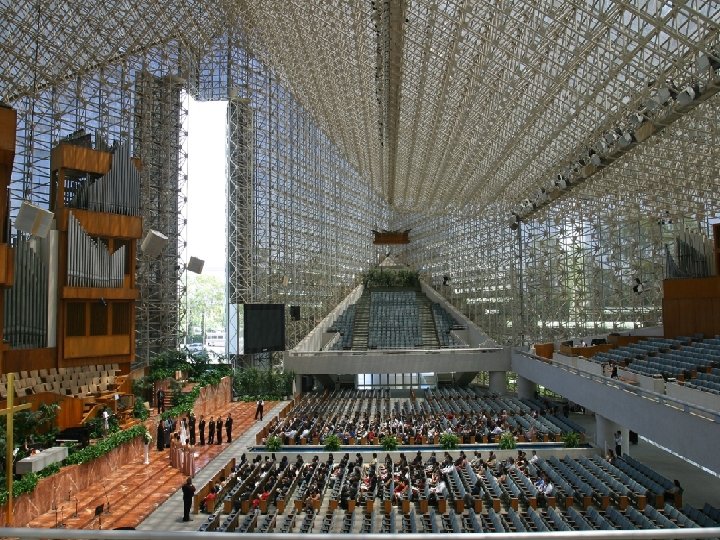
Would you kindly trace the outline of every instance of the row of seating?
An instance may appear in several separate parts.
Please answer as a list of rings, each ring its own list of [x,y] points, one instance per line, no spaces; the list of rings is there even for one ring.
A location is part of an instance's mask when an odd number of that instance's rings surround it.
[[[23,371],[16,373],[13,383],[16,398],[43,392],[54,392],[62,395],[79,396],[90,394],[107,392],[115,387],[116,375],[120,370],[118,364],[109,364],[105,365],[98,365]],[[0,398],[7,399],[7,375],[3,373],[0,377]]]
[[[458,513],[453,507],[448,507],[445,512],[439,512],[430,506],[425,513],[418,513],[412,506],[407,513],[399,513],[393,507],[386,513],[379,508],[369,511],[365,508],[357,507],[352,510],[330,509],[324,514],[313,511],[304,513],[304,518],[293,509],[284,517],[275,510],[263,516],[253,512],[244,516],[236,512],[231,513],[215,528],[204,523],[200,530],[214,530],[218,532],[280,532],[366,534],[381,532],[414,534],[419,532],[428,534],[495,533],[608,530],[665,529],[715,527],[719,524],[705,512],[689,507],[680,510],[670,505],[657,509],[649,505],[642,510],[632,506],[622,509],[612,505],[602,509],[592,506],[581,509],[572,506],[566,509],[550,506],[543,508],[528,506],[516,509],[511,506],[498,512],[491,506],[478,513],[472,506]]]

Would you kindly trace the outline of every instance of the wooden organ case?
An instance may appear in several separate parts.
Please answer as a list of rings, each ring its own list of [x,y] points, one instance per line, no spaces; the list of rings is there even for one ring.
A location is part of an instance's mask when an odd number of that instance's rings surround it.
[[[90,364],[120,363],[122,373],[127,372],[135,352],[135,307],[138,296],[135,281],[135,266],[137,243],[142,234],[142,219],[140,215],[140,178],[137,161],[130,157],[128,145],[117,143],[111,152],[90,147],[89,138],[78,142],[62,142],[51,151],[51,208],[55,213],[58,251],[57,266],[57,350],[58,368]]]

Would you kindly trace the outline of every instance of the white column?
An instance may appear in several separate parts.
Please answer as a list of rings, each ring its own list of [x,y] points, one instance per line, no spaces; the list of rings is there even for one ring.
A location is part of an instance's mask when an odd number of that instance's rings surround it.
[[[48,285],[47,334],[47,346],[51,348],[57,346],[57,330],[58,308],[58,285],[59,281],[58,270],[58,257],[59,235],[58,231],[54,229],[49,232],[47,243],[47,249],[46,260],[48,272]]]
[[[506,376],[506,371],[489,371],[489,389],[492,393],[501,395],[507,393]]]
[[[295,377],[293,387],[293,396],[297,396],[301,394],[302,392],[302,375],[300,374],[295,374]]]
[[[596,437],[595,441],[597,445],[605,455],[607,449],[615,449],[614,438],[615,424],[599,414],[595,414],[596,428]]]
[[[522,376],[518,376],[517,381],[517,392],[518,398],[523,399],[530,399],[535,398],[536,384],[530,380]]]

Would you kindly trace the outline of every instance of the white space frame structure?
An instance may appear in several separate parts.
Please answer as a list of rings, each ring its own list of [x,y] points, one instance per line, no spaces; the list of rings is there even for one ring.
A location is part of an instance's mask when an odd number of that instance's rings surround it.
[[[143,211],[147,228],[163,228],[173,241],[161,261],[138,261],[141,302],[138,312],[138,357],[150,356],[158,340],[171,347],[183,334],[184,207],[187,157],[183,152],[185,95],[204,100],[242,99],[251,129],[252,161],[228,152],[228,181],[243,182],[250,198],[228,200],[229,225],[228,264],[245,272],[238,299],[301,306],[300,321],[288,321],[288,347],[292,347],[354,286],[382,252],[371,245],[371,229],[411,229],[411,243],[393,255],[414,267],[498,342],[510,344],[605,332],[661,322],[662,283],[675,237],[689,229],[703,237],[720,212],[718,131],[720,107],[717,81],[720,9],[716,1],[507,0],[287,1],[281,0],[91,4],[0,2],[0,99],[19,110],[18,148],[11,190],[12,212],[25,200],[47,206],[49,150],[62,137],[82,127],[111,139],[128,139],[147,166],[143,173]],[[228,149],[237,143],[230,121]]]

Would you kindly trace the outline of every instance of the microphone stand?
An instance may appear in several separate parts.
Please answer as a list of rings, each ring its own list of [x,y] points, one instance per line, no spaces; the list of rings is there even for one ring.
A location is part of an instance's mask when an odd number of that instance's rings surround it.
[[[57,522],[57,510],[56,513],[56,528],[65,528],[66,526],[65,522],[64,524],[63,506],[61,506],[60,509],[60,513],[61,519],[59,525]]]
[[[106,511],[103,513],[109,514],[112,512],[111,511],[109,499],[107,493],[107,489],[106,491],[105,486],[103,486],[105,496],[106,500]]]

